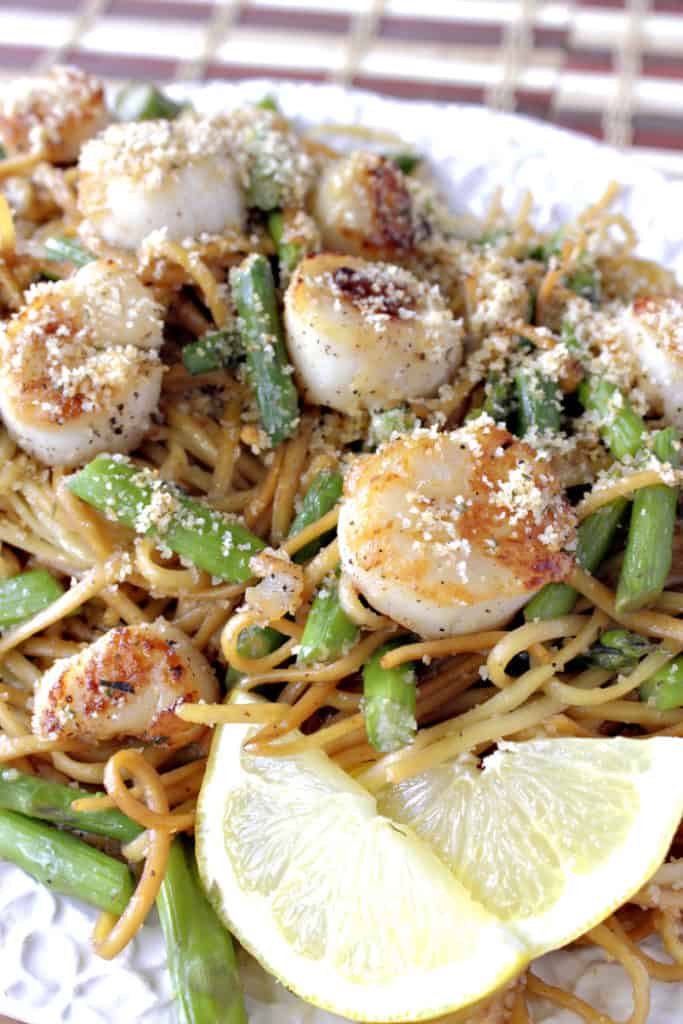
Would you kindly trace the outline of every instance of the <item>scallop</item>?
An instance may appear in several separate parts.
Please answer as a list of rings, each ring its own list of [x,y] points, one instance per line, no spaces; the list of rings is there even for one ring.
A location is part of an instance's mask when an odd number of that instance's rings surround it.
[[[216,235],[243,229],[246,210],[244,192],[238,167],[230,154],[235,137],[226,119],[184,115],[173,121],[144,121],[113,125],[83,148],[79,164],[80,171],[78,205],[91,230],[107,244],[134,251],[149,234],[159,230],[170,240],[198,239],[202,234]]]
[[[428,231],[427,227],[416,214],[412,196],[406,177],[391,160],[371,153],[360,151],[331,163],[321,177],[314,200],[314,213],[321,228],[324,246],[329,249],[369,258],[401,261],[415,251],[420,235]]]
[[[545,584],[564,580],[574,564],[570,551],[575,545],[575,518],[548,463],[531,446],[517,440],[485,415],[464,427],[449,433],[424,430],[393,440],[370,456],[360,457],[347,478],[338,527],[342,567],[371,606],[426,639],[469,633],[498,627],[506,623]]]
[[[22,448],[49,465],[76,465],[102,451],[125,452],[132,450],[147,432],[160,395],[163,371],[158,351],[162,343],[162,310],[149,291],[134,275],[111,260],[91,262],[70,279],[34,286],[27,294],[27,303],[0,332],[0,413],[10,434]]]
[[[451,315],[437,287],[418,280],[411,272],[390,264],[372,263],[356,257],[325,253],[306,258],[299,264],[285,295],[285,321],[288,349],[301,389],[309,402],[328,406],[350,415],[362,409],[376,409],[431,395],[452,376],[462,358],[463,325]]]
[[[9,154],[41,151],[49,161],[61,164],[75,161],[84,142],[96,135],[108,123],[108,117],[103,86],[100,80],[74,67],[56,66],[44,75],[20,78],[3,85],[0,95],[0,142]]]
[[[219,699],[220,689],[213,670],[185,633],[162,620],[156,622],[114,628],[71,658],[57,660],[44,675],[37,687],[32,732],[44,738],[76,738],[88,742],[131,740],[177,747],[192,741],[200,730],[177,717],[173,710],[185,702],[214,702]]]
[[[663,296],[651,296],[636,299],[621,316],[619,323],[622,338],[629,350],[636,368],[637,383],[646,394],[656,412],[663,415],[667,421],[683,429],[683,302],[680,298]]]

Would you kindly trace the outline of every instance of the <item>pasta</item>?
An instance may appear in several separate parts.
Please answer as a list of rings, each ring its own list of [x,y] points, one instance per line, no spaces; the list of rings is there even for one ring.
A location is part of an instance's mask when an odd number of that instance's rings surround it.
[[[672,672],[683,646],[676,510],[679,445],[665,387],[646,386],[636,344],[617,344],[615,332],[638,338],[657,330],[683,338],[682,295],[666,271],[636,258],[634,230],[611,206],[619,191],[615,184],[558,237],[536,232],[529,195],[509,223],[497,198],[475,236],[440,207],[424,169],[410,179],[373,150],[350,157],[346,215],[312,185],[345,158],[313,137],[296,137],[281,115],[266,112],[263,153],[245,149],[246,126],[265,112],[244,111],[207,125],[196,115],[90,130],[85,110],[73,159],[12,143],[0,117],[0,314],[3,318],[0,455],[0,761],[37,780],[91,787],[70,809],[94,816],[118,811],[137,826],[120,847],[129,863],[143,863],[131,900],[120,918],[105,910],[93,938],[98,955],[113,958],[142,926],[164,883],[174,835],[191,834],[213,726],[253,723],[248,754],[283,757],[321,750],[374,793],[511,738],[683,735],[683,685]],[[649,979],[683,981],[680,878],[665,865],[655,900],[646,889],[583,937],[620,963],[634,990],[630,1024],[647,1022]],[[307,283],[302,264],[332,240],[347,248],[307,284],[331,291],[310,314],[314,328],[336,351],[337,372],[324,408],[306,400],[321,393],[312,359],[290,367],[278,313],[283,304],[289,342],[304,340],[294,296]],[[414,701],[410,741],[382,747],[371,731],[360,673],[375,655],[380,673],[407,671]],[[188,161],[184,188],[202,190],[205,174],[232,175],[220,216],[197,197],[193,230],[177,235],[168,212],[179,197],[150,189],[168,143],[171,160]],[[440,465],[490,503],[471,513],[464,494],[451,495],[459,524],[480,517],[457,537],[438,501],[421,500],[419,480],[405,507],[393,507],[393,475]],[[609,1024],[609,1018],[529,971],[519,977],[497,1020],[518,1024],[535,1019],[526,999],[546,999],[592,1024]],[[59,594],[22,612],[5,605],[1,585],[36,570],[50,574]],[[342,345],[337,313],[348,301],[372,336],[405,355],[405,362]],[[139,222],[119,225],[107,182],[93,181],[93,166],[104,157]],[[624,508],[650,494],[640,515],[657,517],[664,556],[624,521]],[[452,590],[412,601],[416,585],[453,562]],[[100,656],[85,698],[79,658],[109,637],[116,650]],[[467,571],[472,550],[484,560],[497,594],[479,592]],[[142,669],[161,673],[154,723],[142,699]],[[429,387],[398,328],[426,340],[421,362],[435,362]],[[218,678],[226,673],[236,693],[268,695],[268,703],[223,703]],[[587,557],[589,531],[613,513],[599,557]],[[375,529],[399,565],[386,587]],[[659,933],[669,961],[653,960],[638,943]],[[98,307],[73,284],[85,273],[102,298]],[[109,364],[85,336],[103,330]],[[98,734],[110,717],[125,719],[124,730]],[[619,629],[631,655],[604,639]],[[381,175],[389,192],[365,203]],[[50,414],[25,408],[36,391]],[[75,125],[60,122],[53,131],[70,138]],[[493,539],[476,525],[486,515]]]

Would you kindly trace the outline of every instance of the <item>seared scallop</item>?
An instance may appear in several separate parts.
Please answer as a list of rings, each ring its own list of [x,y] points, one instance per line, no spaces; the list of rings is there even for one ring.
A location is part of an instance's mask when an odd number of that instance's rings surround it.
[[[56,163],[69,163],[75,161],[84,142],[96,135],[108,122],[103,85],[98,79],[74,67],[56,66],[44,75],[20,78],[3,85],[0,91],[0,142],[9,154],[41,151],[47,160]]]
[[[90,229],[111,245],[134,251],[152,231],[161,230],[171,241],[196,238],[203,234],[216,234],[242,229],[246,211],[244,193],[237,165],[229,154],[235,137],[227,121],[185,114],[174,121],[144,121],[113,125],[83,148],[79,164],[79,208]]]
[[[324,246],[329,249],[375,259],[401,260],[415,250],[419,235],[424,229],[415,213],[413,199],[406,177],[392,161],[372,153],[360,151],[332,163],[323,173],[316,192],[314,213],[321,229]]]
[[[193,645],[185,633],[162,620],[152,623],[115,628],[71,658],[57,660],[44,675],[36,690],[32,731],[39,736],[47,738],[76,738],[87,742],[131,740],[177,747],[190,742],[198,733],[197,727],[182,721],[173,711],[183,703],[200,701],[215,702],[219,697],[219,685],[207,660]]]
[[[531,446],[517,440],[485,415],[450,434],[424,430],[391,441],[371,455],[359,458],[346,481],[338,531],[343,570],[373,607],[426,639],[495,628],[507,622],[544,584],[564,580],[573,565],[569,550],[575,545],[575,519],[548,464]]]
[[[150,417],[157,407],[163,372],[158,351],[162,342],[162,310],[148,289],[132,274],[112,261],[101,260],[87,265],[70,279],[34,286],[27,294],[27,303],[0,332],[0,413],[10,434],[22,448],[49,465],[75,465],[102,451],[127,452],[136,446],[149,427]]]
[[[629,349],[636,368],[637,382],[650,401],[654,410],[675,426],[683,429],[683,302],[680,298],[660,296],[637,298],[622,315],[619,321],[620,334]]]
[[[301,261],[285,294],[285,322],[289,352],[301,388],[309,402],[328,406],[346,413],[385,407],[410,399],[433,395],[451,376],[462,358],[462,327],[445,304],[437,287],[418,280],[410,271],[389,264],[371,263],[356,257],[325,253]]]

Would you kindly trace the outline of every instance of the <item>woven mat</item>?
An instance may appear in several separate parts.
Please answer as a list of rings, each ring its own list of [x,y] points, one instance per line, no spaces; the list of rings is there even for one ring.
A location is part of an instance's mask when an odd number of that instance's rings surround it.
[[[477,103],[524,113],[629,148],[667,172],[683,176],[683,0],[327,0],[80,0],[0,0],[0,78],[46,66],[57,60],[74,62],[111,80],[134,78],[160,81],[264,76],[344,83],[396,96]]]

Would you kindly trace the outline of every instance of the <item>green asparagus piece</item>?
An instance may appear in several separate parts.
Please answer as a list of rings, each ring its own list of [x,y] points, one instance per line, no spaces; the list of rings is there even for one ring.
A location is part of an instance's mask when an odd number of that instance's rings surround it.
[[[565,278],[565,286],[578,295],[589,300],[594,305],[600,302],[601,291],[599,275],[596,268],[589,263],[585,262]]]
[[[485,397],[481,407],[471,409],[466,417],[466,421],[474,420],[484,413],[490,416],[498,423],[506,423],[510,412],[510,386],[509,381],[495,370],[489,372],[484,387]]]
[[[45,569],[25,571],[12,577],[0,579],[0,627],[6,627],[22,621],[38,613],[63,595],[65,588]]]
[[[642,418],[635,412],[626,398],[620,394],[616,385],[611,382],[594,378],[587,378],[580,383],[577,393],[580,401],[587,410],[604,413],[611,408],[601,430],[602,437],[614,457],[618,460],[635,455],[640,449],[647,429]]]
[[[305,626],[297,659],[298,663],[303,665],[330,662],[342,656],[356,641],[358,634],[358,627],[348,618],[341,605],[338,592],[338,582],[336,577],[325,581],[314,598]]]
[[[368,435],[368,444],[370,448],[375,448],[388,441],[394,433],[403,434],[413,431],[417,423],[417,417],[407,408],[403,406],[371,413]]]
[[[208,900],[199,881],[193,849],[187,840],[179,838],[172,843],[165,876],[156,901],[166,946],[168,965],[174,991],[177,1024],[246,1024],[247,1019],[234,949],[230,935],[220,921]]]
[[[679,656],[665,665],[639,687],[639,694],[641,701],[652,705],[658,710],[664,711],[677,709],[683,707],[683,657]]]
[[[484,412],[493,418],[496,423],[506,423],[510,410],[510,391],[509,382],[498,371],[490,371],[485,382],[485,396],[482,408]]]
[[[421,163],[422,159],[418,154],[407,152],[399,152],[390,156],[391,160],[402,173],[409,175],[413,173]]]
[[[172,120],[178,116],[183,109],[183,105],[177,103],[153,85],[142,82],[130,82],[119,91],[114,105],[117,118],[122,121],[159,120],[158,119]]]
[[[237,642],[237,649],[240,655],[253,659],[262,658],[275,651],[287,639],[284,635],[270,627],[263,627],[256,625],[252,625],[243,630]],[[232,687],[237,681],[243,677],[243,673],[229,665],[226,677],[227,688]]]
[[[133,878],[127,866],[119,861],[90,846],[82,840],[50,825],[11,811],[0,810],[0,859],[12,862],[52,889],[65,895],[79,898],[105,911],[118,915],[123,912],[133,891]]]
[[[20,813],[33,818],[39,818],[67,828],[99,835],[118,840],[123,843],[131,841],[143,830],[137,824],[117,810],[113,809],[91,812],[72,811],[71,805],[74,800],[93,796],[92,792],[52,782],[21,772],[13,768],[1,768],[0,773],[0,808]]]
[[[82,267],[98,258],[83,247],[77,240],[64,236],[48,238],[45,242],[45,259],[56,262],[69,262],[78,267]]]
[[[363,709],[367,734],[371,744],[380,752],[392,752],[412,742],[417,729],[416,714],[416,679],[413,664],[407,663],[392,669],[381,668],[380,661],[384,654],[396,647],[397,643],[389,643],[376,651],[365,665],[363,671]]]
[[[341,474],[332,470],[323,470],[314,477],[305,495],[300,509],[291,525],[289,536],[293,537],[308,526],[316,522],[334,508],[341,497],[343,489],[343,479]],[[311,541],[293,555],[293,560],[298,563],[302,563],[312,558],[333,536],[333,530],[331,532]]]
[[[484,248],[495,245],[499,241],[510,234],[510,230],[506,228],[490,229],[472,242],[473,244],[479,247]]]
[[[621,519],[628,505],[627,498],[618,498],[586,518],[578,528],[576,559],[580,567],[591,573],[595,572],[607,554]],[[524,610],[525,621],[546,620],[569,614],[573,609],[579,593],[571,587],[562,583],[552,583],[547,585],[529,601]]]
[[[514,380],[517,403],[517,433],[522,438],[531,431],[555,433],[561,429],[561,393],[557,383],[530,367],[520,367],[515,374]]]
[[[259,108],[277,113],[280,111],[276,100],[274,96],[267,94],[255,105]]]
[[[635,666],[644,656],[656,650],[657,646],[646,638],[624,629],[614,629],[604,632],[600,637],[599,642],[590,647],[583,659],[589,664],[603,669],[619,670]]]
[[[575,325],[567,320],[563,320],[561,326],[560,334],[561,340],[567,347],[571,351],[580,351],[580,345],[576,335]]]
[[[677,511],[678,488],[659,484],[638,490],[634,497],[627,543],[616,594],[616,608],[618,613],[631,612],[651,603],[662,591],[671,567],[673,537]],[[654,454],[662,462],[676,466],[680,465],[680,442],[676,431],[671,427],[656,434],[653,445]]]
[[[270,265],[265,257],[259,254],[251,254],[232,274],[233,293],[239,316],[240,331],[246,353],[248,373],[251,386],[255,393],[263,427],[275,447],[295,431],[299,417],[297,390],[292,379],[292,369],[288,362],[283,329],[278,311],[276,294]]]
[[[182,351],[182,362],[190,374],[195,375],[233,366],[237,364],[242,354],[241,340],[237,332],[230,329],[224,329],[213,332],[208,332],[194,342],[185,345]]]
[[[541,262],[548,263],[550,259],[553,255],[557,255],[561,252],[563,241],[563,229],[559,229],[551,235],[547,241],[536,246],[528,251],[527,258]]]
[[[5,148],[0,143],[0,159],[5,159],[7,155],[6,152]]]
[[[247,205],[267,213],[282,207],[285,203],[287,196],[287,185],[283,162],[274,160],[267,141],[273,129],[273,118],[267,117],[260,123],[261,119],[255,121],[244,148],[248,158]],[[259,105],[260,109],[271,112],[272,108],[268,105]]]
[[[235,583],[247,581],[253,575],[249,567],[250,559],[266,545],[241,524],[201,502],[186,496],[177,488],[161,479],[152,471],[139,468],[124,456],[99,455],[81,470],[67,479],[66,483],[71,492],[106,515],[111,520],[120,522],[142,534],[158,538],[162,545],[215,577]]]
[[[290,273],[294,270],[305,254],[303,246],[295,242],[284,241],[284,213],[280,210],[275,210],[268,215],[267,225],[269,233],[277,246],[279,264]]]
[[[237,650],[242,656],[253,659],[262,658],[275,651],[287,639],[283,634],[271,627],[264,627],[252,625],[242,631],[237,644]]]

